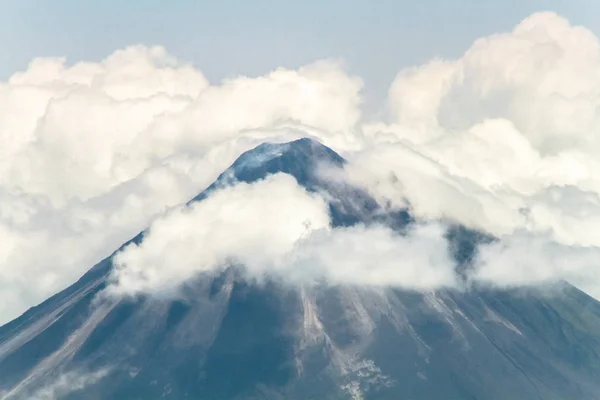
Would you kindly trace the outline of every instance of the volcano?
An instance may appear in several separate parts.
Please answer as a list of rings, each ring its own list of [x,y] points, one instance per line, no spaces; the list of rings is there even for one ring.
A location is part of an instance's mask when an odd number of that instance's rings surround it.
[[[534,399],[585,400],[600,398],[600,303],[566,282],[550,291],[481,289],[458,291],[448,289],[429,292],[320,283],[309,285],[288,285],[274,278],[256,282],[233,268],[190,282],[177,300],[147,295],[102,301],[99,295],[109,284],[115,253],[91,268],[81,279],[0,329],[0,399],[350,399],[530,400]],[[388,211],[361,189],[323,179],[317,172],[322,163],[342,168],[346,161],[332,150],[313,140],[302,139],[288,143],[265,143],[241,155],[216,181],[190,202],[202,202],[213,191],[236,182],[254,182],[276,173],[288,174],[310,192],[326,193],[333,226],[382,223],[400,232],[415,221],[409,210]],[[446,233],[458,266],[466,269],[484,235],[456,225]],[[144,231],[123,246],[143,241]]]

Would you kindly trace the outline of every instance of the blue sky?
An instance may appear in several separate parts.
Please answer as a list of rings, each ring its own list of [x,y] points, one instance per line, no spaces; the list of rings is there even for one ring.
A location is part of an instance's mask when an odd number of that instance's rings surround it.
[[[553,10],[568,18],[572,23],[584,25],[600,34],[600,2],[596,0],[479,0],[363,1],[353,0],[255,1],[129,0],[0,0],[3,10],[0,14],[0,79],[4,79],[17,70],[23,69],[32,58],[38,56],[65,56],[72,62],[83,59],[99,60],[119,47],[138,43],[163,45],[175,56],[192,62],[213,81],[236,74],[259,75],[279,66],[294,67],[322,58],[339,58],[345,60],[348,69],[365,79],[367,98],[381,98],[399,68],[423,62],[436,56],[453,57],[464,51],[475,38],[491,33],[510,29],[522,19],[535,11]]]

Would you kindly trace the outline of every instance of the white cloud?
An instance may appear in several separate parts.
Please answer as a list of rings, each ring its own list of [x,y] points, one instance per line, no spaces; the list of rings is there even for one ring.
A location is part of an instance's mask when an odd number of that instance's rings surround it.
[[[385,154],[377,166],[370,165],[371,173],[381,174],[380,181],[392,171],[401,179],[402,191],[389,192],[389,184],[376,189],[371,181],[367,183],[382,196],[390,197],[405,194],[420,215],[443,216],[498,235],[523,230],[541,234],[550,231],[552,238],[564,244],[600,245],[600,236],[589,229],[599,215],[600,178],[593,173],[600,168],[600,140],[600,45],[597,37],[584,28],[571,26],[564,18],[552,13],[537,13],[522,22],[511,32],[499,34],[477,40],[469,50],[457,60],[439,61],[400,72],[390,90],[390,105],[394,119],[392,124],[375,123],[365,126],[365,134],[374,144],[374,148],[354,157],[365,164],[373,164],[374,155]]]
[[[83,390],[88,386],[97,383],[107,375],[109,371],[108,369],[104,369],[90,373],[82,373],[77,371],[73,371],[66,373],[62,373],[47,385],[37,390],[33,393],[26,396],[33,400],[52,400],[60,398],[72,393]],[[21,393],[11,393],[11,397],[15,395],[20,397]]]
[[[113,277],[116,283],[110,291],[114,293],[134,294],[140,292],[169,292],[177,289],[180,284],[202,272],[210,272],[225,268],[231,263],[244,265],[251,273],[260,275],[274,265],[278,265],[299,239],[316,229],[323,229],[329,226],[328,206],[322,198],[308,193],[298,185],[294,178],[286,174],[277,174],[252,184],[241,183],[216,191],[203,201],[175,210],[152,224],[147,235],[139,246],[132,243],[115,257],[116,270]]]
[[[349,156],[350,162],[342,174],[329,173],[329,177],[346,179],[353,184],[366,187],[381,203],[389,203],[393,206],[399,208],[410,206],[412,213],[424,219],[450,219],[472,227],[494,232],[509,232],[524,222],[524,217],[508,202],[476,182],[457,175],[453,175],[445,165],[420,152],[419,148],[408,142],[397,143],[374,146]]]
[[[146,169],[171,157],[183,154],[199,156],[209,148],[235,138],[244,130],[270,127],[278,123],[292,120],[334,134],[352,128],[358,120],[361,82],[348,76],[335,64],[325,61],[294,70],[279,69],[262,77],[255,78],[237,77],[216,86],[210,86],[200,72],[171,58],[160,48],[135,47],[117,52],[100,63],[80,63],[67,68],[62,60],[38,60],[33,62],[28,71],[13,76],[6,85],[0,87],[0,98],[4,97],[6,108],[0,118],[0,142],[3,154],[0,168],[3,186],[45,196],[56,206],[73,199],[86,200],[139,175]]]
[[[454,263],[450,255],[443,226],[435,224],[414,226],[406,235],[401,235],[384,226],[339,228],[331,228],[327,203],[318,195],[308,193],[287,174],[277,174],[252,184],[242,183],[216,191],[203,201],[172,212],[152,224],[148,234],[139,245],[132,244],[116,255],[113,285],[109,286],[109,294],[130,295],[145,293],[173,295],[181,284],[201,273],[212,273],[220,271],[231,265],[242,265],[252,277],[260,278],[267,274],[278,276],[291,283],[324,280],[336,284],[383,286],[387,285],[422,290],[436,289],[445,286],[455,286]]]
[[[593,295],[600,295],[598,288],[600,251],[599,247],[566,246],[556,242],[543,235],[534,235],[524,232],[519,232],[496,242],[480,246],[475,262],[473,272],[470,277],[472,281],[493,286],[508,287],[531,286],[563,280],[569,281],[587,290]]]
[[[459,287],[454,270],[455,263],[450,253],[448,243],[445,237],[446,230],[443,225],[431,223],[413,225],[409,231],[402,235],[384,226],[357,226],[318,231],[299,241],[292,251],[285,259],[284,277],[292,281],[309,282],[322,278],[333,284],[364,285],[369,286],[390,286],[414,290],[433,290],[445,287]]]

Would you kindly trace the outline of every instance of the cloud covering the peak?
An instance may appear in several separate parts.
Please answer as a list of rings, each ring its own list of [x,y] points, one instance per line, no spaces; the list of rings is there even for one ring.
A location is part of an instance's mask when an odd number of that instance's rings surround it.
[[[351,275],[331,267],[330,249],[351,248],[341,259],[373,285],[390,279],[398,285],[422,289],[451,284],[445,269],[445,241],[439,242],[439,222],[429,222],[401,239],[383,228],[328,229],[320,201],[280,177],[252,186],[231,188],[232,203],[238,190],[253,194],[257,216],[264,211],[270,195],[259,185],[275,185],[301,213],[286,226],[273,225],[263,232],[265,240],[273,234],[282,248],[259,256],[251,233],[238,231],[248,248],[228,247],[227,241],[186,223],[185,219],[219,217],[217,203],[168,210],[189,200],[213,181],[240,154],[266,140],[280,142],[310,135],[349,159],[343,178],[368,189],[376,198],[395,206],[409,206],[414,215],[425,220],[454,221],[499,237],[499,243],[481,248],[476,279],[504,286],[568,279],[594,293],[600,293],[595,261],[600,245],[600,186],[600,106],[600,41],[589,30],[574,25],[552,12],[530,15],[511,31],[478,39],[460,58],[436,61],[399,71],[389,91],[388,120],[366,122],[361,115],[361,79],[348,74],[337,62],[321,61],[293,70],[280,68],[259,77],[234,77],[219,83],[209,82],[199,69],[173,57],[160,47],[134,46],[117,51],[100,61],[69,64],[62,58],[39,58],[0,86],[0,322],[8,320],[61,289],[162,215],[151,227],[147,241],[157,240],[153,246],[144,243],[120,255],[124,283],[130,275],[142,281],[129,284],[132,292],[153,286],[152,268],[132,267],[139,264],[175,262],[178,255],[158,252],[191,243],[170,224],[180,224],[190,236],[211,243],[212,259],[202,264],[181,263],[183,277],[237,255],[258,265],[283,256],[282,265],[311,266],[328,279],[342,283]],[[433,265],[433,269],[408,268],[401,277],[389,262],[400,251],[411,254],[406,265]],[[374,244],[372,252],[350,245],[359,239]],[[299,217],[313,221],[308,237]],[[370,257],[378,261],[364,267],[353,262]],[[217,220],[225,233],[234,224],[226,219]],[[522,250],[530,246],[536,250],[519,259]],[[246,223],[252,228],[252,213],[246,208]],[[157,237],[172,234],[172,239],[160,244]],[[201,211],[212,204],[214,211]]]

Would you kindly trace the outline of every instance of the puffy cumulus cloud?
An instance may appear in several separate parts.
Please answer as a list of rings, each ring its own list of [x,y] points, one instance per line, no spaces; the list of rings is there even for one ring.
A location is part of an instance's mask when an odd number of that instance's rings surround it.
[[[26,71],[16,73],[8,80],[8,85],[18,88],[47,89],[50,96],[53,90],[63,90],[67,92],[74,89],[91,88],[99,91],[116,101],[148,98],[156,95],[196,97],[200,91],[208,87],[209,83],[201,73],[190,65],[181,63],[170,55],[161,47],[132,46],[122,50],[118,50],[99,63],[91,62],[81,62],[68,67],[64,58],[41,58],[33,60]]]
[[[330,228],[329,207],[320,195],[310,194],[297,184],[294,178],[284,174],[277,174],[252,184],[241,183],[218,190],[202,201],[173,211],[152,224],[147,235],[139,245],[132,244],[116,255],[112,284],[108,288],[108,293],[114,295],[133,295],[141,293],[170,296],[176,294],[179,286],[202,273],[218,272],[232,265],[241,265],[251,277],[260,278],[266,275],[275,275],[291,283],[312,282],[322,280],[335,284],[383,286],[389,285],[419,290],[431,290],[446,286],[456,286],[454,266],[445,237],[445,227],[437,224],[417,225],[403,236],[384,226],[365,227],[361,225],[348,228]]]
[[[308,193],[298,185],[294,178],[286,174],[277,174],[252,184],[240,183],[234,186],[220,189],[203,201],[180,208],[153,222],[147,235],[140,245],[131,244],[115,257],[114,284],[109,288],[112,293],[169,292],[175,290],[182,283],[202,272],[209,272],[235,264],[242,264],[253,273],[260,273],[271,265],[278,264],[283,256],[293,247],[294,243],[313,230],[327,228],[329,224],[328,206],[322,198]]]
[[[354,156],[358,163],[364,164],[377,179],[367,179],[365,184],[382,197],[394,199],[406,197],[418,214],[452,219],[497,235],[504,235],[520,230],[543,234],[549,231],[552,239],[567,245],[600,245],[600,236],[589,227],[596,225],[599,215],[600,177],[593,173],[600,167],[600,44],[597,37],[584,28],[570,25],[567,20],[553,13],[536,13],[520,23],[513,31],[479,39],[457,60],[435,60],[428,64],[400,71],[390,90],[389,103],[392,119],[391,124],[375,123],[366,125],[364,131],[373,148]],[[389,177],[390,170],[398,177],[399,183],[392,186]]]
[[[295,70],[278,69],[262,77],[255,78],[237,77],[216,86],[210,86],[200,72],[169,57],[162,48],[135,47],[116,52],[101,63],[79,63],[69,67],[60,59],[45,59],[33,61],[27,71],[11,77],[8,83],[0,87],[0,103],[4,112],[0,116],[0,146],[3,156],[0,165],[3,187],[44,195],[56,206],[73,199],[86,200],[135,177],[159,161],[183,153],[197,155],[210,147],[236,137],[244,130],[270,127],[280,122],[295,121],[333,134],[342,132],[354,126],[359,118],[361,80],[347,76],[336,64],[324,61]]]
[[[460,59],[449,61],[434,61],[429,64],[400,72],[390,90],[390,105],[397,121],[426,120],[445,129],[437,132],[431,131],[422,134],[444,134],[447,130],[464,131],[487,119],[505,119],[514,123],[517,130],[527,138],[535,149],[547,154],[594,140],[592,131],[598,126],[597,106],[598,100],[600,49],[598,38],[586,28],[571,26],[567,20],[553,13],[536,13],[524,20],[511,32],[478,39]]]
[[[146,227],[153,218],[173,206],[184,203],[213,181],[240,154],[266,140],[285,141],[305,136],[315,137],[335,147],[356,146],[358,138],[349,132],[359,119],[361,80],[346,74],[338,63],[323,61],[294,70],[279,69],[258,78],[238,77],[216,84],[210,84],[198,69],[171,56],[161,47],[134,46],[116,52],[100,62],[80,62],[69,66],[64,59],[48,58],[33,60],[27,69],[0,83],[0,235],[0,323],[7,321],[71,283],[92,265],[107,256],[125,241]]]

